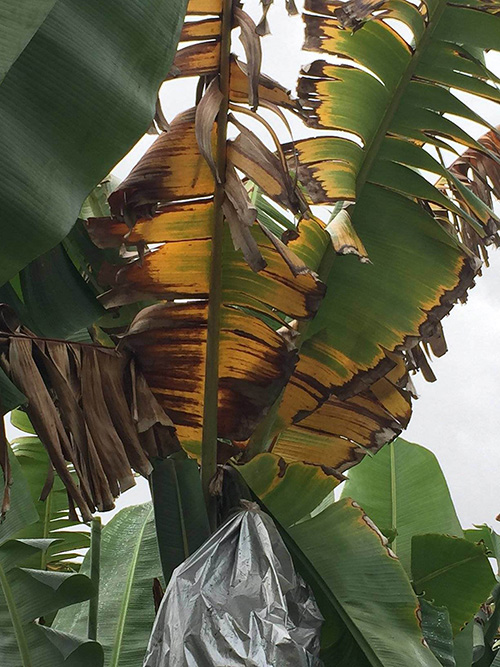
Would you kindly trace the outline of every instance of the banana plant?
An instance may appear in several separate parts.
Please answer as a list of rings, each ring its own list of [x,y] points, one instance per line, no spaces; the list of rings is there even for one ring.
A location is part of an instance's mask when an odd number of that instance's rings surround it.
[[[499,182],[484,176],[499,169],[498,132],[453,93],[456,88],[498,102],[497,78],[484,64],[483,51],[500,48],[500,2],[428,0],[421,2],[308,0],[305,5],[306,49],[341,60],[317,60],[301,71],[295,96],[261,72],[261,40],[265,19],[258,28],[240,5],[229,0],[190,0],[183,30],[179,29],[180,3],[142,4],[129,0],[110,9],[102,10],[105,28],[139,11],[141,29],[127,45],[145,43],[153,55],[139,60],[156,63],[145,75],[148,102],[139,107],[150,122],[155,112],[152,97],[167,59],[151,21],[168,27],[170,44],[179,31],[182,45],[164,78],[194,77],[199,81],[193,107],[177,116],[168,129],[158,108],[154,127],[161,133],[127,178],[109,195],[110,214],[87,219],[88,236],[101,250],[115,250],[121,261],[100,271],[100,304],[111,310],[142,304],[127,330],[114,337],[84,342],[43,339],[20,313],[6,307],[1,310],[0,363],[7,378],[26,399],[26,411],[84,520],[96,509],[111,509],[114,497],[134,483],[133,470],[149,477],[156,461],[182,450],[200,460],[202,485],[213,527],[216,523],[214,498],[221,489],[217,464],[249,459],[266,450],[285,459],[319,466],[334,479],[401,433],[412,414],[410,372],[420,368],[428,379],[434,379],[425,351],[440,355],[447,351],[440,322],[473,283],[489,243],[495,242],[498,219],[490,206]],[[70,1],[59,2],[9,71],[2,88],[37,57],[56,21],[80,19],[92,27],[100,3],[88,3],[89,16],[69,11]],[[259,110],[269,111],[287,129],[289,113],[326,133],[282,146],[274,126]],[[89,146],[81,181],[87,190],[104,165],[117,158],[119,140],[110,131],[114,150],[98,145],[106,160],[93,158],[95,145]],[[491,134],[478,142],[449,118],[449,114],[480,122]],[[60,240],[74,211],[50,211],[58,221],[51,243]],[[136,128],[135,104],[121,100],[115,111],[130,119],[130,139]],[[51,133],[39,133],[57,146],[74,146],[65,133]],[[58,109],[39,104],[37,122],[51,122]],[[235,31],[239,31],[246,63],[230,53]],[[457,144],[469,150],[449,168],[441,153],[457,152]],[[261,122],[267,141],[247,128],[246,118]],[[28,250],[9,266],[9,278],[28,260]],[[112,94],[118,86],[101,79],[89,83]],[[42,252],[47,246],[35,233],[28,244]],[[436,175],[436,186],[421,175],[421,169]],[[120,66],[128,77],[140,77],[138,70]],[[26,152],[22,164],[40,171]],[[93,50],[90,62],[109,62]],[[95,103],[95,95],[82,96],[81,105]],[[77,63],[79,41],[69,38]],[[75,467],[78,484],[67,470],[68,461]],[[82,274],[88,269],[80,255],[76,261]],[[123,63],[119,49],[110,61]]]

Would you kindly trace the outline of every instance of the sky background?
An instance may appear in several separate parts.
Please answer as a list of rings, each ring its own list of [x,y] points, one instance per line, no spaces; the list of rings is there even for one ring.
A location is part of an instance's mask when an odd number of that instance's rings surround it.
[[[433,451],[441,464],[461,521],[464,527],[487,522],[500,532],[500,526],[495,518],[500,512],[500,356],[498,352],[500,339],[500,251],[492,250],[491,264],[471,291],[467,305],[457,305],[443,323],[449,351],[443,358],[434,360],[433,369],[438,379],[431,385],[418,375],[413,378],[420,397],[414,404],[414,413],[408,429],[403,435],[406,439],[424,445]],[[294,89],[299,67],[321,56],[301,51],[303,25],[300,17],[289,18],[284,10],[284,0],[277,0],[268,15],[272,33],[263,40],[263,72]],[[193,105],[195,82],[175,81],[164,84],[160,97],[165,115],[170,120],[178,113]],[[146,135],[113,172],[123,178],[155,138]],[[138,486],[126,492],[117,502],[117,509],[150,499],[146,480],[139,480]],[[492,123],[500,125],[500,106],[482,101],[474,107]],[[260,16],[259,0],[247,0],[244,7],[257,21]],[[311,133],[296,119],[292,125],[295,139]],[[477,125],[460,121],[461,125],[477,138],[485,131]],[[489,68],[500,74],[500,56],[489,56]],[[280,139],[289,141],[288,132],[280,130]],[[235,45],[234,51],[242,56],[242,51]],[[108,520],[112,513],[106,513],[103,520]],[[8,432],[15,435],[11,427]]]

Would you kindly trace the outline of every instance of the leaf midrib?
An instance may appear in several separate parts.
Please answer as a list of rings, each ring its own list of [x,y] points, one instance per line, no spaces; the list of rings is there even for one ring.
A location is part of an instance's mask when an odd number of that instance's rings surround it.
[[[32,667],[32,664],[27,640],[21,620],[18,613],[12,590],[5,571],[0,563],[0,586],[3,592],[16,638],[17,643],[22,663],[22,667]]]
[[[440,5],[435,9],[434,13],[430,18],[423,35],[415,49],[408,66],[402,76],[394,94],[391,99],[387,107],[384,115],[374,136],[365,152],[366,156],[359,172],[356,184],[357,192],[357,199],[359,199],[364,186],[367,180],[369,172],[376,158],[383,140],[384,140],[391,122],[399,106],[402,97],[414,74],[422,55],[425,51],[435,29],[440,20],[447,5],[447,0],[441,0]]]
[[[438,577],[445,573],[462,566],[468,563],[482,558],[484,554],[476,554],[469,557],[444,566],[432,572],[418,580],[414,580],[414,585],[418,590],[422,584]]]
[[[143,537],[147,523],[153,511],[152,506],[145,518],[142,526],[137,537],[137,541],[129,568],[127,578],[124,594],[122,600],[121,609],[113,646],[113,651],[110,663],[110,667],[118,667],[123,639],[126,620],[128,612],[133,582],[138,561],[139,552],[142,544]]]

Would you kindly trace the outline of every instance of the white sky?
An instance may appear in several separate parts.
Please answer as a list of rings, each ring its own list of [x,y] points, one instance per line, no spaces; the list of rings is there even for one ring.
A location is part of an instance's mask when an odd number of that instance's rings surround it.
[[[464,527],[485,522],[495,527],[495,517],[500,511],[500,357],[498,353],[500,337],[500,294],[496,287],[500,284],[500,251],[492,251],[491,264],[470,294],[468,305],[457,305],[443,323],[449,350],[447,354],[434,362],[433,368],[439,380],[429,385],[419,375],[414,379],[420,398],[414,405],[413,419],[403,437],[426,446],[436,454],[440,462]],[[276,0],[268,16],[273,34],[263,39],[263,71],[293,90],[300,66],[320,56],[300,51],[303,38],[303,25],[300,17],[289,18],[284,9],[284,0]],[[194,82],[178,81],[165,84],[160,95],[165,115],[169,119],[194,104]],[[123,178],[155,138],[147,135],[113,171]],[[150,499],[146,480],[139,480],[138,486],[126,492],[117,502],[118,508]],[[475,108],[492,123],[500,124],[500,107],[482,100]],[[259,0],[247,0],[244,7],[257,21],[260,16]],[[306,136],[311,132],[294,119],[293,130],[295,139]],[[461,122],[462,126],[477,138],[483,131],[473,124]],[[500,56],[490,56],[489,67],[500,73]],[[285,141],[290,140],[285,131],[279,135]],[[104,520],[110,519],[111,513],[105,513]],[[240,49],[232,49],[242,55]]]

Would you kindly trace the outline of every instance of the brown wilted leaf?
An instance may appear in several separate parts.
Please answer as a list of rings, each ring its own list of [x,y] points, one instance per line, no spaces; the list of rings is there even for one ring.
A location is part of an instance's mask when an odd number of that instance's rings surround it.
[[[235,166],[262,189],[264,193],[278,203],[298,215],[303,213],[307,208],[307,206],[289,173],[287,163],[279,145],[278,155],[274,154],[257,136],[231,115],[230,119],[239,131],[239,135],[228,144],[228,157]]]
[[[213,136],[214,124],[222,103],[223,97],[218,85],[217,79],[213,79],[206,90],[196,108],[195,117],[195,136],[201,153],[210,167],[218,183],[222,181],[221,176],[218,172],[217,166],[214,158],[213,143]]]
[[[255,111],[259,104],[259,81],[262,59],[262,55],[260,39],[256,31],[256,25],[246,12],[242,11],[239,7],[235,6],[233,11],[233,15],[237,26],[241,29],[240,39],[244,48],[245,53],[247,60],[247,67],[249,88],[248,97],[250,107]]]
[[[149,458],[168,455],[179,448],[172,423],[159,405],[129,356],[123,352],[92,345],[39,339],[22,329],[0,335],[1,364],[4,370],[28,399],[26,411],[37,433],[48,452],[51,464],[62,480],[74,505],[79,508],[82,518],[87,521],[96,509],[101,511],[113,508],[115,497],[135,483],[133,470],[145,476],[149,475],[152,469]],[[76,484],[68,468],[68,463],[74,467],[78,480]],[[51,469],[46,483],[51,485]]]
[[[171,69],[166,80],[185,77],[214,75],[218,73],[220,56],[220,41],[207,41],[197,43],[183,48],[178,51]]]
[[[258,94],[260,103],[265,101],[287,109],[298,114],[302,114],[299,102],[291,96],[291,91],[287,89],[278,82],[264,74],[259,74],[259,85]],[[236,57],[232,55],[230,69],[230,101],[237,103],[249,103],[249,74],[247,65]]]
[[[361,240],[354,229],[348,210],[343,207],[325,228],[331,238],[335,252],[340,255],[353,254],[357,256],[361,262],[366,263],[370,261],[366,250]]]
[[[273,245],[284,260],[294,276],[297,276],[307,274],[317,276],[286,244],[263,225],[259,223],[259,226],[264,234],[270,239]]]

